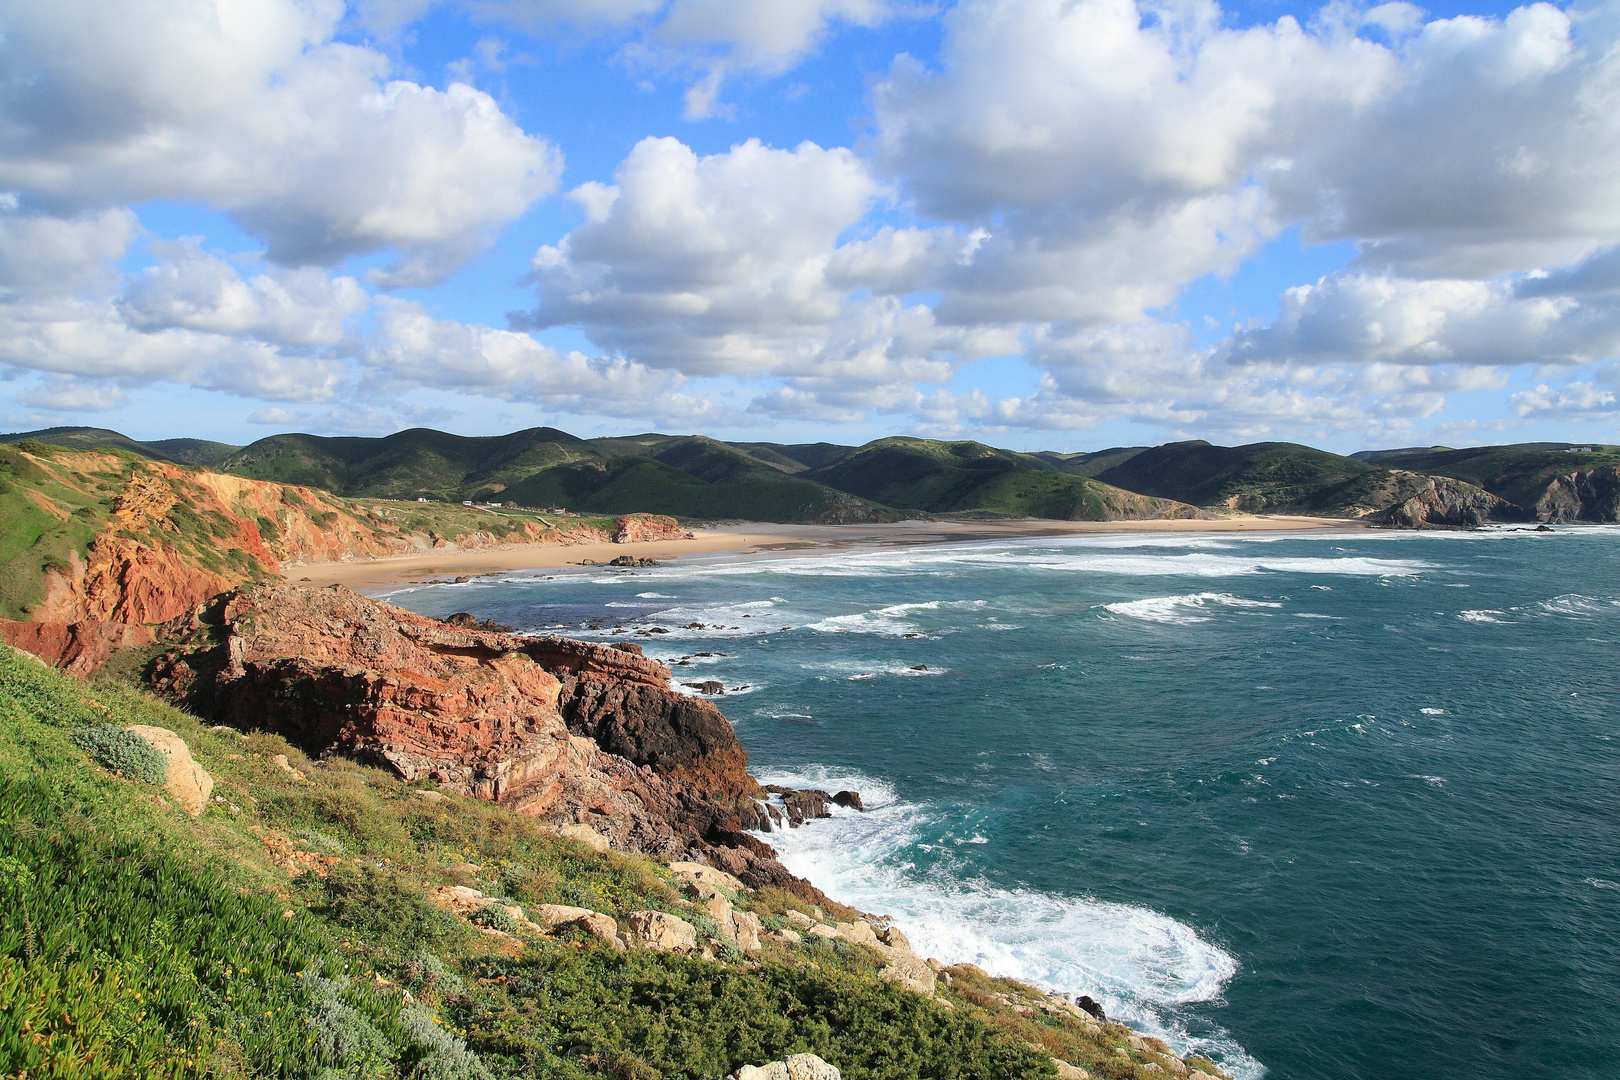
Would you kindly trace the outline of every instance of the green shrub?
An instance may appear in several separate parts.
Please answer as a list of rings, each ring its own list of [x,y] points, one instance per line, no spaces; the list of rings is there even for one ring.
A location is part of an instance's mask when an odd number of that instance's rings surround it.
[[[304,1019],[312,1030],[315,1049],[322,1060],[332,1066],[342,1067],[345,1072],[370,1075],[387,1070],[394,1055],[391,1042],[363,1012],[344,1000],[343,992],[349,985],[348,978],[330,979],[315,974],[303,980],[314,1000]]]
[[[437,954],[424,950],[417,950],[407,958],[401,969],[403,981],[416,992],[440,995],[452,995],[461,993],[464,987],[462,980]]]
[[[470,916],[471,920],[482,926],[511,934],[517,934],[523,927],[501,904],[489,904],[480,908]]]
[[[296,833],[297,838],[310,850],[332,855],[342,855],[346,851],[343,842],[318,830],[312,829],[303,829]]]
[[[77,730],[72,735],[73,741],[99,764],[110,771],[127,778],[158,786],[166,785],[169,765],[167,757],[138,735],[119,725],[104,724]]]
[[[416,1080],[491,1080],[491,1075],[476,1055],[468,1049],[464,1040],[440,1026],[433,1015],[419,1004],[414,1003],[401,1010],[399,1017],[400,1026],[415,1045],[424,1052],[411,1075]]]

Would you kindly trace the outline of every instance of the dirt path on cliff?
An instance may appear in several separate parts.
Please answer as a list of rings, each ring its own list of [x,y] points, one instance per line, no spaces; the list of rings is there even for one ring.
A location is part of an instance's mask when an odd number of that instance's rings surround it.
[[[1077,522],[1049,520],[985,521],[908,521],[888,524],[806,525],[754,523],[697,530],[693,539],[651,541],[630,543],[522,544],[469,552],[459,551],[286,567],[284,574],[289,581],[318,585],[341,584],[363,593],[425,581],[510,571],[556,569],[609,561],[626,555],[638,558],[679,559],[699,556],[778,557],[929,544],[1105,534],[1169,534],[1290,532],[1362,528],[1358,521],[1331,518],[1255,515],[1208,520]]]

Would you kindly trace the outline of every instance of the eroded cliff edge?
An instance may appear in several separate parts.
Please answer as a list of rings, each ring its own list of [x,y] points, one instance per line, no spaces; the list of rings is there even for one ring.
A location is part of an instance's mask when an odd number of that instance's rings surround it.
[[[771,826],[771,815],[733,728],[713,704],[673,690],[668,669],[627,644],[607,646],[552,637],[530,637],[460,626],[414,614],[336,586],[318,589],[263,583],[222,593],[165,629],[176,645],[152,662],[150,687],[198,715],[238,728],[279,733],[314,756],[340,754],[388,768],[407,781],[423,780],[551,823],[586,825],[624,852],[707,863],[754,887],[775,885],[818,903],[825,899],[815,887],[788,872],[749,830]]]

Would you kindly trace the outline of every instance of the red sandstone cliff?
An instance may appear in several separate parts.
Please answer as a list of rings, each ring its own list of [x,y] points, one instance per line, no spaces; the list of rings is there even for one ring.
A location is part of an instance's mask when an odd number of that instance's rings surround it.
[[[671,858],[699,858],[756,885],[773,884],[820,896],[778,864],[769,848],[742,831],[767,819],[732,726],[711,703],[674,692],[668,669],[628,649],[553,638],[532,638],[450,625],[359,596],[339,587],[317,589],[261,584],[226,593],[174,628],[184,640],[154,667],[153,688],[220,722],[278,732],[314,754],[340,753],[390,768],[407,780],[428,779],[465,795],[492,800],[517,812],[560,823],[586,823],[623,850]]]

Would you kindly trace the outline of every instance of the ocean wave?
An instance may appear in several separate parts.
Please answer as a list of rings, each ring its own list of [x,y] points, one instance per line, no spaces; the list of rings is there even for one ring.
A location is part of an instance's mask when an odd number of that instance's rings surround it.
[[[854,613],[827,617],[808,624],[808,629],[826,633],[862,633],[889,636],[917,635],[923,632],[921,627],[907,618],[911,613],[947,609],[980,609],[988,603],[982,600],[953,601],[949,602],[936,600],[895,604]]]
[[[1235,537],[1196,542],[1181,538],[1127,538],[958,543],[916,546],[898,550],[672,564],[637,572],[636,580],[661,585],[707,578],[729,578],[768,575],[787,577],[939,576],[965,569],[1003,569],[1011,571],[1115,574],[1140,577],[1173,576],[1218,578],[1271,573],[1387,577],[1412,577],[1437,567],[1419,559],[1390,559],[1350,553],[1332,556],[1272,556]],[[584,580],[612,583],[625,580],[618,576],[588,577]]]
[[[1546,601],[1542,601],[1537,605],[1543,613],[1580,619],[1588,619],[1596,615],[1613,613],[1620,605],[1620,600],[1609,598],[1602,598],[1573,593],[1565,593]]]
[[[861,792],[866,812],[833,808],[833,818],[765,836],[787,867],[843,902],[895,917],[918,953],[948,963],[971,962],[990,972],[1071,994],[1087,993],[1103,1002],[1108,1014],[1169,1042],[1180,1054],[1205,1053],[1239,1078],[1257,1078],[1265,1072],[1223,1029],[1190,1025],[1178,1007],[1217,999],[1238,970],[1238,960],[1182,922],[1144,907],[1026,889],[1006,889],[974,876],[959,875],[943,864],[930,871],[919,870],[910,856],[923,832],[939,827],[937,812],[896,798],[893,787],[856,771],[812,766],[795,770],[764,770],[760,782],[830,790],[850,788]],[[979,830],[968,830],[960,845],[947,838],[952,849],[991,843]]]
[[[1504,611],[1493,609],[1475,609],[1461,611],[1457,617],[1462,621],[1475,623],[1490,624],[1502,623],[1504,619],[1498,616],[1506,616]]]
[[[1115,614],[1143,621],[1172,625],[1187,625],[1211,621],[1213,615],[1203,613],[1221,607],[1237,609],[1281,608],[1281,603],[1243,599],[1226,593],[1203,592],[1176,596],[1154,597],[1140,600],[1119,602],[1102,605],[1103,609]]]

